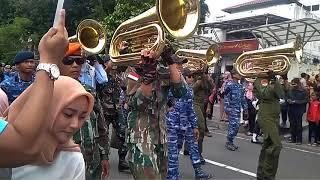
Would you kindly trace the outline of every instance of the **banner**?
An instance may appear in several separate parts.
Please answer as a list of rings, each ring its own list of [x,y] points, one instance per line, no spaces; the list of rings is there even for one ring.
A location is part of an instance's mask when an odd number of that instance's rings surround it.
[[[219,44],[219,51],[221,55],[227,54],[244,53],[242,52],[257,50],[259,46],[259,44],[258,40],[254,39],[250,39],[246,40],[230,41],[223,42]]]

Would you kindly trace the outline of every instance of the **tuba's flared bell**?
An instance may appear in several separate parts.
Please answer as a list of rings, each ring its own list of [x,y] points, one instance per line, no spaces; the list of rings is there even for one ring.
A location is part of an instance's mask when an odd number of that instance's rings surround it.
[[[156,0],[156,6],[137,16],[122,23],[115,32],[111,41],[109,52],[110,57],[114,64],[127,66],[136,64],[140,59],[140,50],[147,48],[154,51],[157,56],[160,55],[165,45],[165,31],[174,38],[179,39],[183,39],[192,35],[196,30],[199,23],[200,13],[200,7],[199,0]],[[123,42],[127,42],[129,46],[126,54],[121,53]]]
[[[102,25],[96,21],[92,19],[85,19],[79,24],[77,28],[76,35],[73,36],[69,38],[69,42],[78,42],[82,45],[82,49],[83,49],[89,54],[98,54],[102,51],[104,50],[106,43],[106,34]]]

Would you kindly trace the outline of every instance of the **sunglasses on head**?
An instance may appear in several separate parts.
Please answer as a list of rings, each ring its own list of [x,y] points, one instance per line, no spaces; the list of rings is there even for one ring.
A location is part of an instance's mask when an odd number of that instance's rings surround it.
[[[64,58],[62,62],[64,65],[72,65],[75,61],[77,65],[81,65],[85,63],[85,59],[81,57],[73,57],[69,56],[69,57]]]

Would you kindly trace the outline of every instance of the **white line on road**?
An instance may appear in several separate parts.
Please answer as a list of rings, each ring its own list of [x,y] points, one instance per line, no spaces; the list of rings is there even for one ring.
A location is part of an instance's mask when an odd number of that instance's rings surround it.
[[[301,149],[297,148],[290,147],[284,146],[283,147],[284,149],[288,149],[301,152],[306,153],[318,155],[320,155],[320,154],[319,152],[315,152]],[[249,141],[251,141],[251,139],[249,139],[241,137],[235,137],[238,139]],[[214,134],[226,136],[226,134],[217,132],[210,132]]]
[[[256,174],[248,171],[239,169],[235,167],[229,166],[225,164],[217,162],[207,159],[205,159],[206,162],[210,164],[224,168],[237,172],[240,172],[238,173],[249,175],[247,176],[257,177]],[[180,154],[183,154],[181,151]]]

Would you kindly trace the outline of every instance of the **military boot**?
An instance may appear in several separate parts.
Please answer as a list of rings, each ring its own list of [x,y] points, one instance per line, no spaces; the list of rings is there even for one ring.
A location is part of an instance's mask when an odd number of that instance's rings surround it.
[[[200,163],[203,165],[207,164],[206,163],[205,159],[203,157],[201,153],[200,155]]]
[[[235,148],[234,145],[232,143],[228,142],[225,144],[226,149],[230,150],[231,151],[235,151],[236,150],[236,146]]]
[[[128,171],[129,169],[129,165],[127,161],[125,159],[125,155],[124,157],[122,156],[120,157],[119,158],[118,171],[122,172],[123,171]]]
[[[207,173],[202,169],[200,164],[197,165],[196,164],[194,168],[195,172],[195,179],[198,180],[205,180],[210,179],[214,176],[212,175]]]

